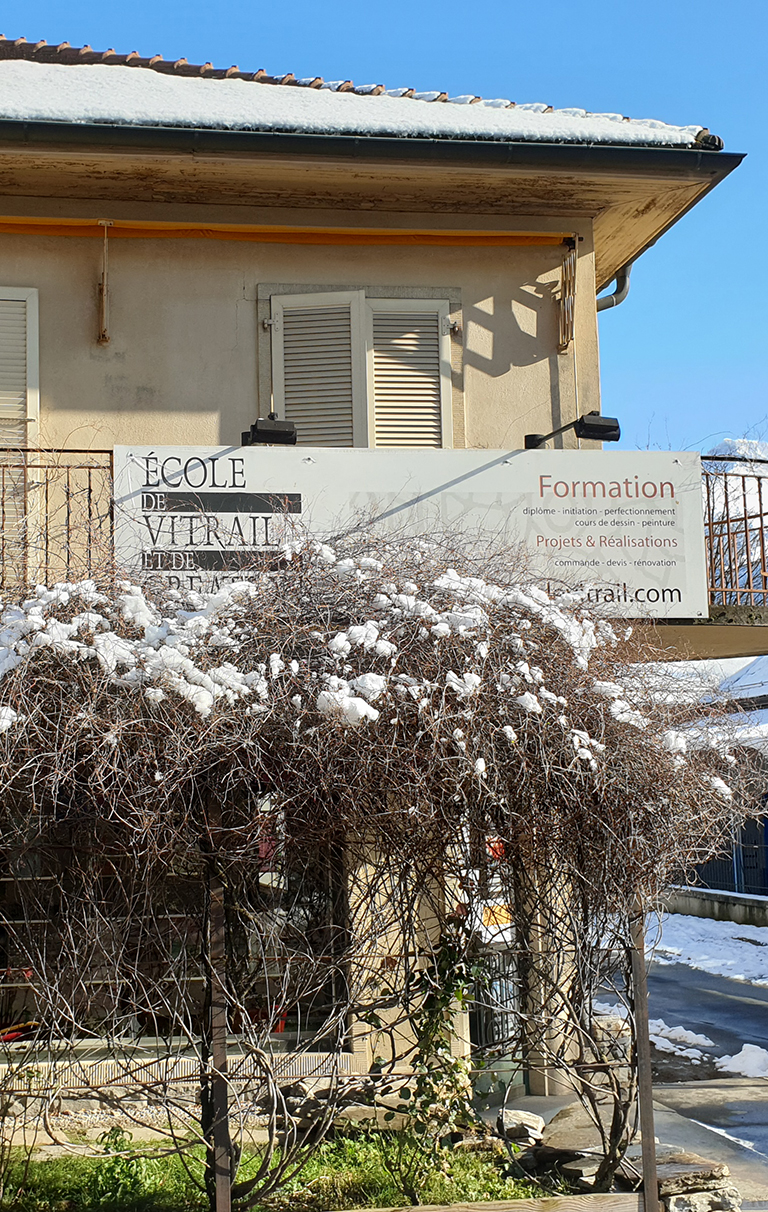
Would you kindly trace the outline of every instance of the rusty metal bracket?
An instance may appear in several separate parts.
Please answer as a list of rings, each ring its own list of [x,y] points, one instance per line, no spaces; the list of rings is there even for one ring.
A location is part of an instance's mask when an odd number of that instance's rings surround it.
[[[564,257],[562,265],[561,286],[558,302],[558,342],[557,349],[559,353],[565,353],[574,339],[575,327],[575,303],[577,254],[575,241],[569,241],[570,246]]]
[[[103,247],[102,275],[99,287],[99,326],[97,342],[102,345],[108,344],[110,340],[109,329],[109,298],[108,261],[109,247],[108,236],[109,228],[114,224],[109,220],[98,220],[98,225],[102,227],[104,232]]]

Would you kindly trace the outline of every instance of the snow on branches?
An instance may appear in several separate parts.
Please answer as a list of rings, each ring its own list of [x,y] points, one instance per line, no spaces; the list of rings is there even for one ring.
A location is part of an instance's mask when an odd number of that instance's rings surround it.
[[[314,837],[326,828],[368,831],[418,850],[442,849],[466,828],[500,840],[507,863],[553,863],[592,895],[623,902],[639,888],[654,895],[672,875],[704,856],[731,821],[732,806],[723,789],[734,770],[715,748],[685,751],[669,744],[670,710],[638,692],[637,650],[620,637],[621,628],[589,615],[574,594],[551,597],[521,577],[512,552],[484,555],[440,540],[382,540],[358,534],[329,547],[307,539],[286,550],[278,568],[227,584],[214,593],[186,595],[127,582],[59,584],[3,606],[0,624],[0,759],[7,803],[26,802],[61,819],[72,813],[81,826],[117,819],[145,853],[167,849],[192,826],[191,805],[203,785],[214,788],[235,844],[248,847],[256,803],[268,796],[274,812],[291,811],[295,829]]]

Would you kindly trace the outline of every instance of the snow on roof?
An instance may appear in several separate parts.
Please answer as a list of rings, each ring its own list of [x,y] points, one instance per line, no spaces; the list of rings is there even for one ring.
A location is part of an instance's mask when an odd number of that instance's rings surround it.
[[[718,458],[726,462],[730,459],[743,460],[768,461],[768,442],[744,438],[727,438],[707,452],[706,457]],[[766,469],[759,470],[755,469],[754,474],[766,474]]]
[[[768,709],[750,711],[740,711],[714,718],[705,716],[669,730],[667,734],[667,747],[673,752],[685,752],[691,749],[705,749],[710,748],[731,756],[734,749],[749,748],[768,753]]]
[[[760,751],[768,751],[768,710],[759,710],[747,713],[730,715],[726,717],[728,726],[728,742],[730,746],[756,749]]]
[[[768,695],[768,656],[760,656],[753,661],[740,671],[725,679],[720,686],[720,694],[729,699],[750,699]]]
[[[724,681],[733,679],[754,661],[748,657],[734,658],[701,659],[638,664],[633,667],[627,681],[640,699],[670,705],[681,705],[708,702],[722,699]]]
[[[554,109],[542,103],[514,104],[504,99],[485,100],[471,96],[450,98],[443,93],[416,93],[409,89],[384,90],[382,86],[353,86],[349,81],[326,84],[318,78],[296,81],[291,77],[266,77],[265,73],[214,73],[210,65],[192,69],[184,61],[140,60],[130,67],[131,56],[121,56],[122,63],[70,61],[75,50],[68,47],[66,62],[39,62],[44,52],[59,52],[60,48],[23,46],[16,58],[17,44],[0,38],[0,119],[71,123],[98,123],[148,127],[175,127],[292,133],[547,142],[552,143],[659,146],[664,147],[723,146],[698,124],[680,127],[653,120],[628,119],[618,114],[592,114],[580,109]],[[100,57],[84,47],[86,60]],[[100,59],[119,58],[108,51]]]

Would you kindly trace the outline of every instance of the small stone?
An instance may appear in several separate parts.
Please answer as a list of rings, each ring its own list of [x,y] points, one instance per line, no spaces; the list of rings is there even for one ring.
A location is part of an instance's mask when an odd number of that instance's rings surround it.
[[[665,1201],[667,1212],[739,1212],[742,1200],[738,1190],[732,1186],[723,1186],[717,1189],[697,1192],[690,1192],[670,1196]]]
[[[590,1158],[578,1158],[571,1161],[567,1161],[561,1164],[559,1168],[563,1175],[567,1177],[577,1179],[589,1177],[593,1177],[598,1171],[601,1161]]]
[[[509,1140],[531,1142],[540,1141],[544,1131],[545,1122],[542,1117],[533,1113],[517,1109],[504,1107],[497,1118],[497,1128],[499,1135]]]
[[[452,1144],[452,1149],[467,1153],[491,1153],[506,1156],[506,1151],[502,1142],[496,1137],[466,1137]]]
[[[310,1094],[310,1088],[305,1082],[299,1081],[295,1082],[280,1088],[280,1093],[284,1100],[305,1100]]]

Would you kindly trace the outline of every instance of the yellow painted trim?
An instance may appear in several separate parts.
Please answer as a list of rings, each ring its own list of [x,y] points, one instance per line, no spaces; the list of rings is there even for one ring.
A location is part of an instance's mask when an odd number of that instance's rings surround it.
[[[422,245],[468,247],[560,246],[573,233],[517,231],[473,231],[451,230],[304,227],[214,224],[179,224],[156,221],[111,220],[109,230],[109,238],[163,238],[188,239],[197,238],[268,243],[331,245]],[[104,238],[104,228],[96,220],[81,219],[20,217],[0,217],[0,233],[29,235],[40,234],[59,236]]]

